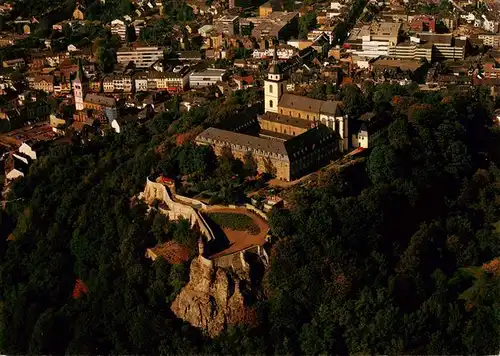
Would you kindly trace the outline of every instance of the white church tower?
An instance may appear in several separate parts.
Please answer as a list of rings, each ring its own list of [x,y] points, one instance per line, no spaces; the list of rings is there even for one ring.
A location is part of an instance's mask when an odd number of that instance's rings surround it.
[[[265,105],[265,112],[271,112],[278,113],[278,103],[281,97],[286,91],[286,81],[283,74],[280,69],[278,63],[277,53],[277,49],[275,46],[273,60],[270,66],[268,73],[268,79],[264,81]]]
[[[78,68],[76,78],[73,80],[72,84],[76,110],[79,111],[84,109],[84,100],[88,87],[88,82],[86,78],[80,61],[78,63]]]

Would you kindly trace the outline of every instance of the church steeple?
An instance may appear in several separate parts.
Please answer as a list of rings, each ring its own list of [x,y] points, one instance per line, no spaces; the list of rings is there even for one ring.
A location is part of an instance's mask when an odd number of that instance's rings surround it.
[[[284,78],[284,75],[279,65],[276,45],[274,49],[273,59],[269,67],[268,73],[268,77],[265,81],[265,111],[278,113],[278,104],[281,97],[285,91],[286,81]]]
[[[82,60],[78,60],[78,67],[76,77],[73,81],[72,86],[73,84],[73,91],[75,103],[75,107],[77,111],[84,110],[84,98],[87,92],[88,86],[88,81],[83,71],[83,67],[81,61]]]
[[[82,59],[78,59],[78,67],[76,75],[75,81],[80,81],[78,82],[82,83],[86,81],[87,81],[87,79],[84,73],[83,66],[81,60]]]
[[[275,76],[281,76],[282,74],[279,64],[278,59],[277,50],[277,46],[274,47],[273,55],[273,59],[269,67],[268,74],[269,79],[280,80]]]

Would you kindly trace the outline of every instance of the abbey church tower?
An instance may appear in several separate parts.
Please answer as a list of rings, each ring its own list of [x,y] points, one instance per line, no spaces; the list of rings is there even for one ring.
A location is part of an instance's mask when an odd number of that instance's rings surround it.
[[[268,73],[268,77],[265,81],[264,89],[265,95],[265,112],[271,112],[278,113],[278,103],[281,97],[286,91],[286,81],[282,72],[279,67],[278,63],[277,54],[277,50],[275,46],[273,60],[270,66]]]

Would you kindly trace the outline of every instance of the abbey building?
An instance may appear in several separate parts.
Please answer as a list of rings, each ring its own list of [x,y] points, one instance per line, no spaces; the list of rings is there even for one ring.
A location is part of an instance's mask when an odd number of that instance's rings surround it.
[[[318,100],[292,94],[286,92],[286,75],[281,71],[276,54],[268,72],[268,77],[265,81],[265,100],[264,105],[265,113],[257,117],[259,135],[231,131],[213,127],[209,128],[197,136],[196,140],[197,144],[211,145],[217,155],[221,154],[225,148],[230,148],[234,157],[240,159],[251,153],[257,164],[258,171],[271,174],[282,180],[291,181],[320,168],[328,163],[342,152],[348,150],[348,125],[347,116],[343,114],[340,102]]]
[[[278,63],[274,62],[271,66],[269,71],[264,90],[265,94],[265,114],[260,118],[260,122],[265,122],[266,130],[290,136],[294,136],[299,132],[303,132],[303,127],[313,127],[320,123],[331,129],[338,135],[339,141],[339,149],[343,151],[348,149],[348,123],[347,116],[342,113],[340,102],[319,100],[297,95],[286,93],[286,80],[285,76],[279,69]],[[295,125],[296,130],[292,130]]]

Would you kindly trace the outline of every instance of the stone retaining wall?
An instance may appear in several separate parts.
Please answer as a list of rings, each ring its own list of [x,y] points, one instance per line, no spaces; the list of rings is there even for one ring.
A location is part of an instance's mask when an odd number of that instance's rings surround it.
[[[167,212],[170,219],[175,220],[182,218],[188,219],[192,228],[197,223],[201,233],[207,238],[208,242],[216,237],[210,227],[205,220],[192,206],[173,201],[167,188],[162,183],[158,183],[150,180],[148,176],[143,196],[146,201],[151,205],[155,199],[165,203],[168,208]]]

